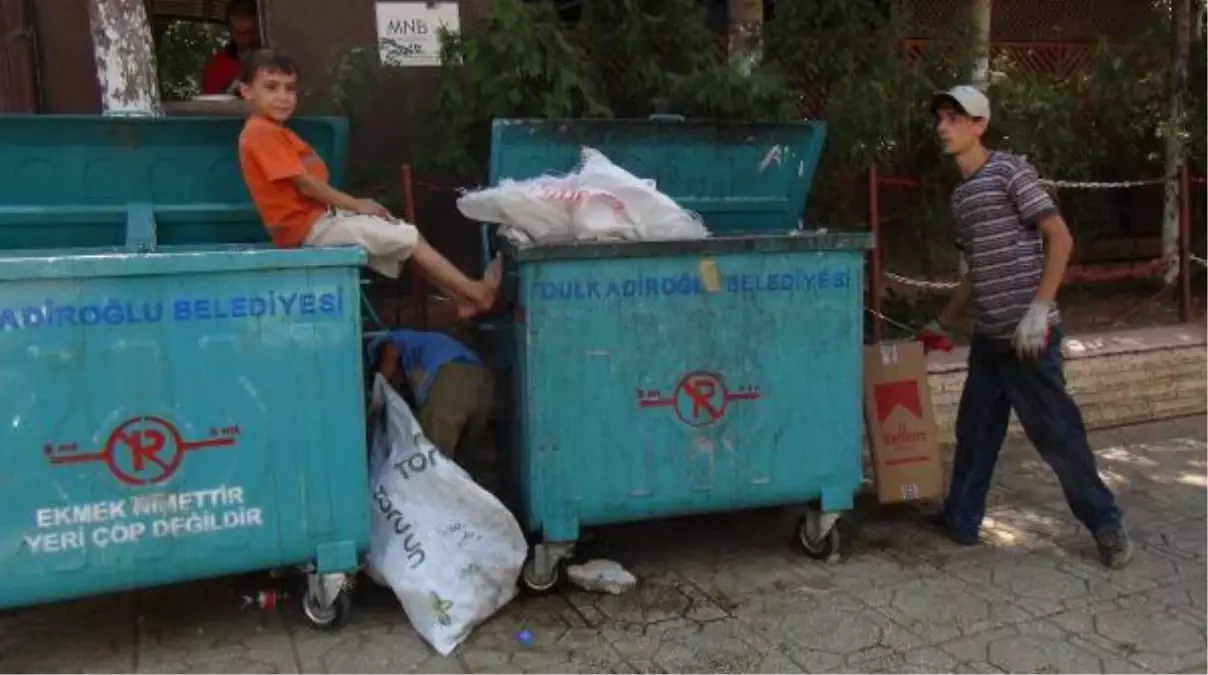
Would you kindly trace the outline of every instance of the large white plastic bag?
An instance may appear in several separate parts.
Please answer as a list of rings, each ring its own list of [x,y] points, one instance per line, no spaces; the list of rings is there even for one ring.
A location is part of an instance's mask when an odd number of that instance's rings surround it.
[[[442,455],[426,438],[405,401],[378,375],[375,380],[371,406],[373,425],[370,460],[371,492],[371,540],[367,560],[371,577],[393,589],[414,628],[439,654],[448,655],[481,623],[515,598],[518,578],[527,553],[525,537],[514,517],[495,497],[476,484],[456,463]]]
[[[547,243],[575,241],[576,237],[572,212],[577,189],[574,176],[544,176],[522,181],[503,179],[494,187],[468,192],[457,200],[458,209],[466,217],[479,222],[499,224],[505,228],[519,230],[534,241]]]
[[[623,205],[624,212],[636,229],[636,238],[650,240],[697,239],[708,237],[709,233],[697,215],[679,206],[672,198],[658,191],[654,181],[640,179],[612,162],[602,153],[592,148],[584,147],[581,151],[581,167],[577,173],[577,181],[579,189],[606,193]]]
[[[577,241],[635,240],[640,238],[639,230],[624,203],[609,191],[580,187],[572,212]]]

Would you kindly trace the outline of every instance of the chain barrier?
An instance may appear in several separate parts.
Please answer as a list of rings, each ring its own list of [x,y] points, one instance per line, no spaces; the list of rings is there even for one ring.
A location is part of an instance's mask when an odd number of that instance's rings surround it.
[[[1041,179],[1041,183],[1046,186],[1061,189],[1100,190],[1113,189],[1122,189],[1166,184],[1170,178],[1150,178],[1125,181],[1076,181]],[[927,280],[913,278],[900,275],[888,271],[883,274],[888,280],[901,285],[931,291],[950,291],[958,286],[957,282]],[[898,178],[884,178],[880,181],[887,183],[913,186],[916,181]],[[1203,259],[1192,256],[1193,260],[1202,265],[1208,266]]]
[[[1096,190],[1122,189],[1160,185],[1167,183],[1169,178],[1151,178],[1125,181],[1077,181],[1040,179],[1043,185],[1059,189]],[[883,276],[890,281],[905,286],[930,291],[950,291],[959,286],[958,282],[917,279],[900,275],[886,271]],[[431,192],[458,193],[466,189],[417,179],[416,185]],[[1208,261],[1193,255],[1191,259],[1199,265],[1208,267]],[[1194,182],[1204,183],[1204,177],[1193,177]],[[891,178],[882,178],[883,182],[896,182]]]
[[[1041,184],[1060,189],[1071,189],[1100,190],[1122,188],[1131,188],[1165,184],[1174,178],[1154,178],[1125,181],[1108,182],[1104,181],[1072,181],[1041,179]]]

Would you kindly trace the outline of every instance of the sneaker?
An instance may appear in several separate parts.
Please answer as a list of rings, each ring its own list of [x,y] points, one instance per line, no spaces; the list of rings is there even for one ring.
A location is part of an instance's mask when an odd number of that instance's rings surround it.
[[[1101,560],[1106,567],[1113,569],[1118,569],[1124,567],[1131,561],[1133,554],[1133,545],[1122,522],[1114,525],[1105,527],[1094,534]]]
[[[980,538],[978,532],[968,533],[962,533],[958,532],[952,528],[949,522],[945,510],[941,510],[924,516],[924,521],[933,528],[940,531],[956,544],[963,546],[973,546],[980,544]]]

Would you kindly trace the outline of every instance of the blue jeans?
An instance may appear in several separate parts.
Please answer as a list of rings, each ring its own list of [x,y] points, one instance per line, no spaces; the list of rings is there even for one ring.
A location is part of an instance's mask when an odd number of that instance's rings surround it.
[[[1065,389],[1060,329],[1052,329],[1048,349],[1036,360],[1020,361],[1008,340],[974,336],[970,345],[967,377],[958,410],[954,462],[944,513],[948,524],[957,535],[975,536],[983,520],[993,471],[1008,428],[1010,409],[1014,409],[1027,436],[1058,477],[1071,511],[1093,533],[1117,525],[1121,516],[1113,496],[1099,476],[1079,408]]]

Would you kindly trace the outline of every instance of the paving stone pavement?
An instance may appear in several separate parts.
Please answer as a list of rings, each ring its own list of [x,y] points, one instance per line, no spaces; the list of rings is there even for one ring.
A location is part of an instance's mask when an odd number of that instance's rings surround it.
[[[23,610],[0,617],[0,672],[312,673],[644,672],[1026,672],[1049,673],[1206,672],[1206,420],[1201,417],[1094,434],[1105,478],[1119,496],[1138,547],[1133,565],[1111,572],[1097,565],[1093,544],[1068,513],[1052,475],[1029,446],[1013,446],[1003,453],[991,499],[984,546],[960,548],[921,528],[911,510],[862,504],[842,525],[847,538],[842,560],[826,564],[809,560],[789,546],[796,517],[781,509],[606,528],[595,532],[585,552],[619,560],[639,576],[639,587],[626,596],[597,596],[571,591],[540,597],[521,597],[483,626],[449,658],[437,657],[414,633],[392,597],[366,582],[358,587],[351,623],[341,632],[323,633],[308,629],[292,606],[269,611],[240,610],[237,594],[259,579],[226,579]],[[527,645],[515,636],[526,627],[534,637]]]

